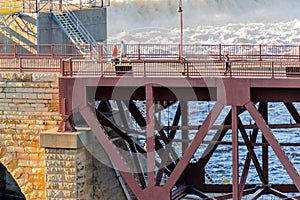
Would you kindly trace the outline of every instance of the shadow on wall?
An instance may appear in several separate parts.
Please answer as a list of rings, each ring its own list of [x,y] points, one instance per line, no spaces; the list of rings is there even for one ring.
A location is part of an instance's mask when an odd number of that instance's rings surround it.
[[[0,199],[19,200],[25,200],[25,196],[22,193],[19,187],[11,175],[2,163],[0,163]]]

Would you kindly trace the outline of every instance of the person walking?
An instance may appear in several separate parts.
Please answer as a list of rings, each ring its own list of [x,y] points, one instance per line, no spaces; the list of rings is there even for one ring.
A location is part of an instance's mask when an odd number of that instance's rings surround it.
[[[224,55],[225,59],[225,64],[226,62],[225,66],[226,66],[224,74],[225,75],[231,70],[230,61],[229,54],[227,53]]]
[[[127,47],[123,40],[121,41],[120,54],[120,60],[122,63],[122,58],[126,58],[127,60]]]

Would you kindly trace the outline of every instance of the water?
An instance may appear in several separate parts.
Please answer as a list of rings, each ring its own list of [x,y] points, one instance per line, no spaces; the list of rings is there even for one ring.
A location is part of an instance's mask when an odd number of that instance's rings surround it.
[[[300,42],[300,17],[299,12],[300,4],[299,0],[191,0],[183,0],[183,42],[186,44],[262,44],[285,45],[298,45]],[[108,9],[108,43],[119,43],[120,39],[132,44],[141,43],[168,44],[179,43],[180,35],[179,21],[180,17],[177,11],[178,4],[178,0],[111,0],[111,5]],[[221,145],[216,151],[212,159],[208,164],[207,172],[212,182],[217,183],[221,183],[224,178],[231,180],[231,146]],[[278,159],[270,147],[269,151],[270,157],[269,163],[270,167],[270,183],[281,181],[283,183],[291,183],[292,181],[286,173]],[[190,125],[198,125],[202,123],[208,112],[214,105],[207,102],[191,102],[192,106],[189,112]],[[295,123],[282,103],[273,103],[269,105],[269,123]],[[278,130],[272,130],[278,142],[300,142],[300,132],[298,129]],[[300,170],[299,147],[282,147],[298,171]],[[260,183],[258,176],[252,163],[247,182],[256,183]],[[162,113],[162,123],[166,125],[173,119],[168,119],[169,116],[174,116],[175,106],[169,110]],[[245,113],[241,115],[243,123],[248,124],[254,122],[249,114]],[[240,147],[240,161],[242,165],[246,156],[247,151],[245,147]],[[229,132],[223,140],[231,142],[231,133]],[[255,147],[255,152],[257,150],[259,159],[261,158],[261,147]],[[196,159],[201,156],[201,148],[194,156]],[[229,108],[224,108],[223,115],[227,113]],[[257,141],[261,141],[261,133],[260,133]],[[262,198],[265,199],[277,199],[272,197]],[[199,119],[199,113],[203,114]],[[239,141],[243,141],[240,136]],[[300,108],[299,104],[295,105]]]
[[[237,0],[183,0],[183,28],[184,43],[213,44],[238,44],[242,43],[253,44],[298,44],[300,41],[300,20],[299,15],[300,1],[296,0],[249,0],[245,1]],[[129,43],[179,43],[179,15],[177,11],[178,4],[178,0],[111,0],[111,5],[108,9],[108,42],[113,43],[118,42],[122,39]]]
[[[225,180],[232,181],[232,149],[231,145],[219,145],[206,167],[206,182],[216,184],[225,182]],[[286,184],[293,183],[286,171],[273,151],[271,147],[269,149],[269,183],[284,183]],[[282,102],[268,103],[268,118],[270,124],[294,124],[295,122]],[[197,126],[202,123],[210,110],[211,110],[215,102],[189,102],[189,126]],[[298,129],[272,129],[272,131],[278,141],[282,143],[300,143],[300,130]],[[300,147],[296,147],[284,146],[283,149],[293,164],[296,169],[300,172]],[[174,105],[161,113],[161,122],[166,126],[173,123],[170,117],[175,115],[177,105]],[[261,184],[261,182],[254,166],[253,161],[251,164],[247,179],[247,183]],[[239,148],[239,159],[240,167],[239,171],[241,175],[246,157],[248,151],[246,147],[241,145]],[[254,124],[254,121],[247,111],[239,115],[243,124],[245,125]],[[220,125],[231,108],[227,105],[222,111],[220,115],[214,124],[215,125]],[[193,160],[197,161],[203,154],[203,150],[209,145],[202,144],[195,154]],[[261,148],[259,145],[254,148],[261,166],[262,155]],[[230,129],[222,141],[225,142],[232,142],[232,135]],[[259,199],[279,199],[279,198],[271,196],[264,196]],[[262,134],[259,130],[257,141],[259,144],[262,140]],[[193,139],[197,131],[190,131],[190,139]],[[239,142],[244,142],[243,137],[239,133]],[[208,135],[204,140],[210,141],[212,137]],[[298,110],[300,106],[299,103],[293,103]],[[178,138],[181,138],[181,132],[178,130]],[[247,130],[248,137],[250,135],[251,130]],[[175,146],[175,150],[181,150],[180,149]],[[214,134],[211,130],[209,134]],[[182,153],[178,151],[179,155]]]

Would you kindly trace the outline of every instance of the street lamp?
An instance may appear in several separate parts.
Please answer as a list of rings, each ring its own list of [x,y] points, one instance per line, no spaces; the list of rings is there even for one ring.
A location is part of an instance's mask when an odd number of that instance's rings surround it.
[[[179,60],[182,61],[183,51],[183,15],[182,4],[182,0],[178,0],[178,7],[177,12],[179,13],[180,19],[180,37],[179,52]]]

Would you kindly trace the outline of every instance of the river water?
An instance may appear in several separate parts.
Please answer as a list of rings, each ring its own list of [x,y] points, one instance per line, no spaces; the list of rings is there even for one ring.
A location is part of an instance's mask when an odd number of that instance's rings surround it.
[[[300,41],[300,20],[299,15],[300,1],[296,0],[227,0],[183,0],[183,39],[184,43],[210,44],[242,44],[298,44]],[[178,43],[180,31],[179,27],[179,13],[177,12],[178,4],[178,0],[111,0],[111,5],[108,9],[108,42],[118,42],[122,39],[129,43]]]
[[[182,17],[183,21],[183,40],[184,44],[261,44],[284,45],[298,45],[300,42],[300,13],[299,15],[300,4],[300,0],[255,0],[183,0],[183,13]],[[129,44],[143,43],[164,44],[168,44],[179,43],[180,35],[180,17],[177,11],[178,4],[178,0],[111,0],[111,5],[108,9],[108,43],[118,43],[122,40]],[[207,173],[210,182],[217,183],[221,183],[224,178],[231,180],[231,145],[221,145],[216,151],[208,164]],[[201,124],[214,104],[213,102],[189,102],[189,125],[197,125]],[[270,183],[292,183],[292,181],[273,152],[270,147],[269,151],[270,157],[269,161],[270,171]],[[283,103],[269,103],[269,123],[282,124],[295,123]],[[280,142],[300,142],[300,133],[299,129],[272,130],[276,138]],[[300,147],[282,147],[291,160],[297,170],[300,171]],[[161,113],[161,117],[163,125],[168,125],[173,120],[168,117],[173,116],[177,107],[175,106]],[[247,181],[249,183],[261,183],[253,165],[252,163]],[[255,123],[247,112],[241,115],[244,124]],[[245,147],[240,147],[240,161],[242,166],[247,152]],[[259,160],[261,157],[261,147],[255,147]],[[231,141],[231,131],[225,136],[224,141]],[[194,156],[196,160],[201,156],[201,147]],[[224,116],[228,113],[229,108],[225,107],[220,116]],[[258,137],[257,141],[261,142],[261,132]],[[271,197],[265,197],[262,199],[278,199]],[[294,105],[300,110],[299,104]],[[221,117],[217,123],[221,123]],[[241,136],[239,141],[243,142]],[[204,114],[199,117],[199,113]]]

